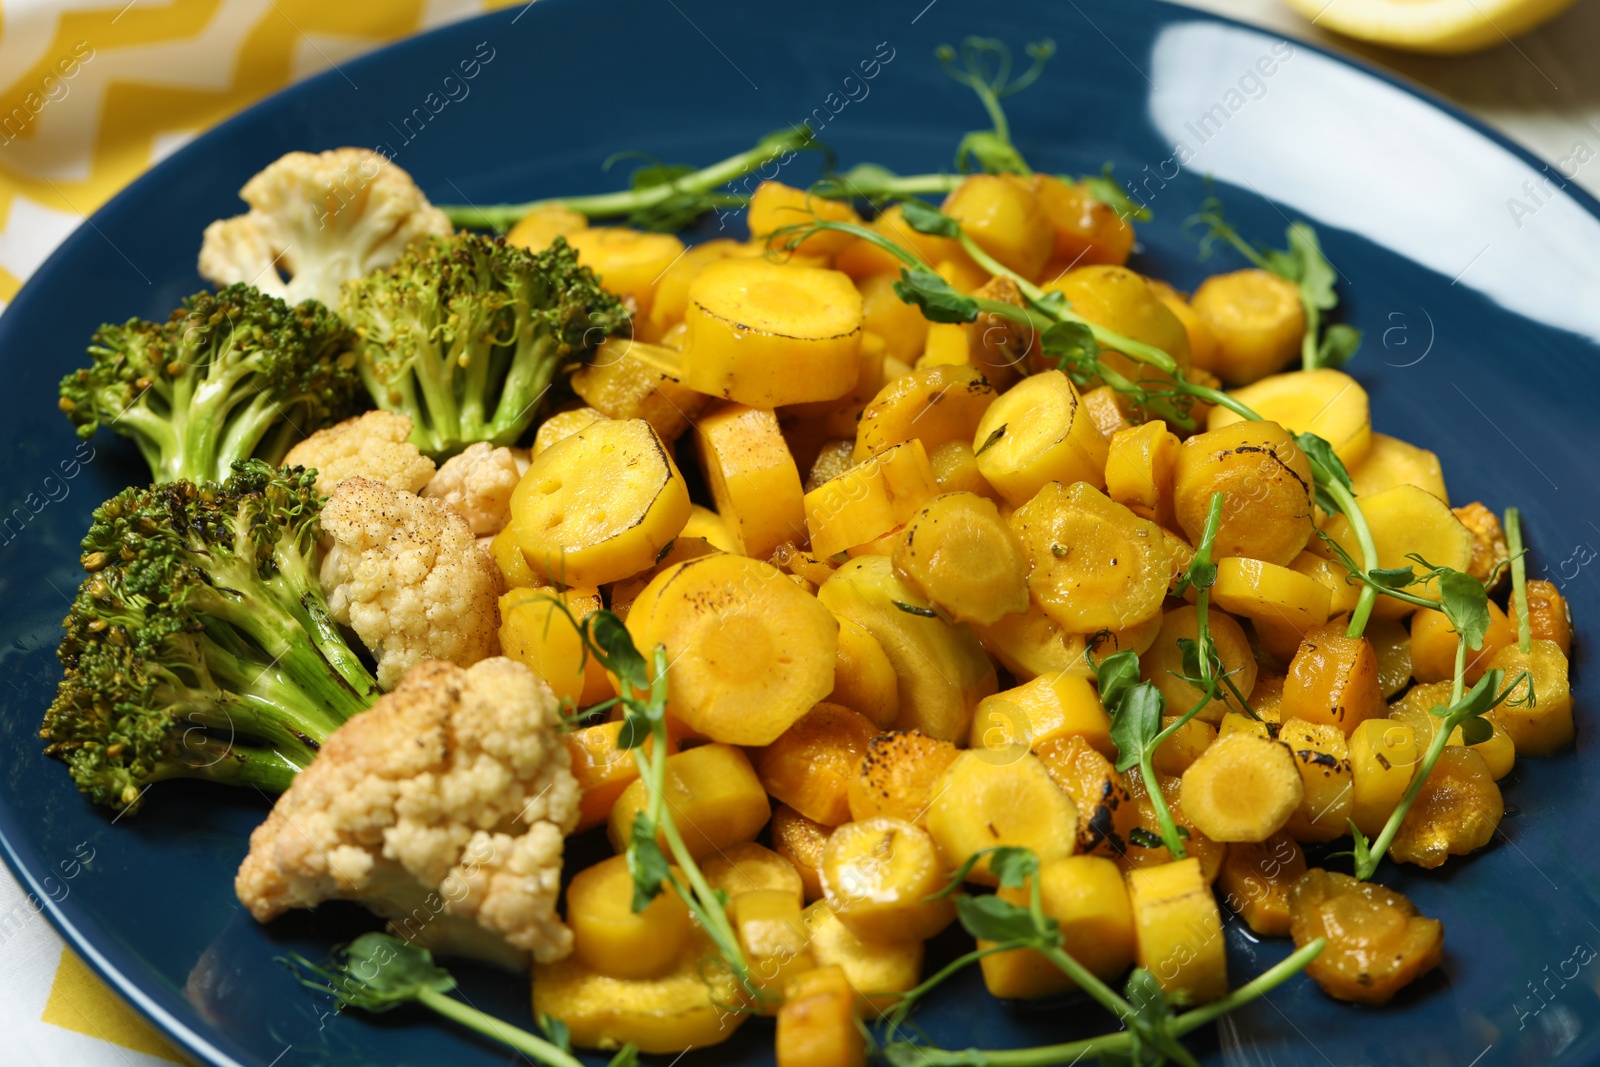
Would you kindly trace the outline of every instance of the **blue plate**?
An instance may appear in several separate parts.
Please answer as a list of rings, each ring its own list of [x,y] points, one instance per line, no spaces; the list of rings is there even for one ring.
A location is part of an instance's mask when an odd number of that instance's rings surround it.
[[[142,814],[117,822],[79,798],[62,766],[40,756],[36,728],[57,681],[58,622],[80,577],[76,547],[94,505],[146,473],[132,448],[107,434],[81,446],[55,407],[55,388],[99,322],[162,316],[202,284],[193,265],[204,225],[242,210],[234,192],[260,167],[288,150],[368,144],[390,152],[436,202],[490,202],[616,187],[598,164],[622,149],[703,163],[748,146],[760,133],[808,120],[846,163],[872,159],[908,173],[947,168],[959,134],[984,123],[977,101],[938,71],[932,48],[974,32],[1019,43],[1051,35],[1061,48],[1040,84],[1008,102],[1016,139],[1039,168],[1094,173],[1110,160],[1155,211],[1133,265],[1184,287],[1239,262],[1221,256],[1203,268],[1183,224],[1213,186],[1246,236],[1278,242],[1289,218],[1312,219],[1343,279],[1344,314],[1368,336],[1354,369],[1371,393],[1375,425],[1438,451],[1455,500],[1524,507],[1536,573],[1562,583],[1584,630],[1600,626],[1595,411],[1600,399],[1600,206],[1547,167],[1448,107],[1313,48],[1178,7],[1142,0],[899,3],[885,7],[821,0],[760,15],[731,0],[634,5],[615,0],[546,0],[411,39],[280,94],[202,137],[143,176],[61,246],[0,318],[0,345],[10,384],[0,403],[0,453],[8,457],[0,519],[0,656],[7,685],[0,731],[0,832],[7,860],[71,944],[124,995],[197,1058],[218,1064],[505,1064],[505,1052],[403,1011],[382,1018],[334,1016],[273,960],[289,950],[315,957],[369,921],[337,906],[258,927],[234,900],[231,882],[265,798],[186,782],[157,788]],[[1600,811],[1585,679],[1577,751],[1520,763],[1503,785],[1511,810],[1490,848],[1431,873],[1385,867],[1381,874],[1448,929],[1445,964],[1382,1011],[1341,1006],[1298,978],[1192,1042],[1209,1063],[1599,1063],[1600,851],[1591,839]],[[1100,1011],[1070,1003],[1027,1008],[996,1004],[970,975],[933,998],[919,1019],[943,1046],[1003,1047],[1063,1040],[1108,1027]],[[462,966],[464,992],[475,1004],[530,1026],[524,981]],[[683,1064],[770,1064],[770,1024],[755,1021],[720,1049],[691,1054]],[[1285,955],[1283,942],[1257,943],[1229,922],[1231,973],[1238,982]],[[802,186],[815,176],[816,161],[804,156],[780,176]]]

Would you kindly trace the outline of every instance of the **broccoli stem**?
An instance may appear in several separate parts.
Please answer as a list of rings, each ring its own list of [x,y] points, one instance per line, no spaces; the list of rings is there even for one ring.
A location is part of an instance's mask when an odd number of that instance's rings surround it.
[[[527,323],[527,309],[517,308],[508,329],[495,311],[475,310],[479,318],[474,324],[465,313],[457,312],[460,321],[453,321],[455,339],[448,363],[458,369],[451,387],[461,399],[451,421],[456,439],[462,443],[484,439],[487,425],[486,405],[494,382],[502,378],[506,388],[510,385],[510,375],[521,369],[520,360],[528,344],[529,331],[534,328]],[[507,357],[502,346],[514,346],[515,355]]]
[[[305,631],[294,622],[292,616],[285,614],[275,623],[283,628],[271,632],[275,647],[271,649],[272,659],[264,665],[259,678],[279,678],[286,689],[305,694],[313,707],[319,707],[332,716],[335,727],[370,706],[369,699],[350,685],[321,654],[315,644],[307,641]],[[264,641],[267,633],[264,626],[251,636]],[[375,681],[367,692],[376,692]]]
[[[180,351],[180,360],[192,361],[198,369],[195,373],[179,373],[173,379],[168,417],[175,430],[177,454],[165,456],[163,480],[220,481],[228,475],[233,458],[249,458],[249,451],[233,456],[227,449],[235,432],[228,422],[233,409],[251,395],[239,389],[239,383],[253,372],[231,349],[217,355],[208,363],[205,355],[186,344]]]
[[[234,460],[250,458],[267,430],[282,417],[281,406],[261,391],[241,390],[239,384],[256,371],[228,352],[209,364],[203,354],[186,345],[179,350],[175,360],[180,372],[153,380],[145,389],[161,398],[166,410],[162,414],[139,402],[129,403],[111,420],[132,433],[157,482],[190,481],[220,481],[226,477]],[[229,418],[242,403],[248,406],[238,422]]]
[[[553,337],[541,334],[529,343],[530,351],[518,353],[512,361],[492,418],[483,437],[496,446],[516,444],[526,426],[529,409],[543,398],[554,375],[559,355],[559,347]]]
[[[279,664],[260,664],[254,677],[238,681],[239,696],[259,713],[242,723],[243,730],[270,741],[310,743],[316,748],[355,711],[346,714],[331,707],[332,702],[324,695],[306,692],[302,682]]]
[[[193,687],[168,695],[167,713],[184,728],[178,744],[185,750],[202,742],[245,743],[266,743],[308,760],[320,747],[332,726],[322,720],[317,710],[297,706],[293,698],[285,700],[280,679],[258,681],[253,691],[234,693],[214,693]]]
[[[206,718],[205,712],[190,712],[191,721],[214,728],[231,729],[267,740],[311,745],[314,751],[348,716],[331,707],[323,692],[307,692],[302,681],[285,670],[280,662],[268,660],[236,634],[219,625],[210,629],[197,645],[201,658],[199,683],[188,687],[200,697],[190,702],[197,707],[204,701],[219,717]],[[234,707],[233,695],[243,707]]]
[[[179,438],[171,421],[158,415],[141,404],[133,403],[124,407],[114,420],[122,431],[132,437],[157,482],[172,481],[179,476],[174,473],[179,467],[178,458],[180,454]]]
[[[278,748],[243,744],[229,740],[197,734],[195,742],[185,744],[186,758],[162,763],[145,779],[147,786],[158,781],[185,778],[204,780],[226,785],[252,787],[273,796],[286,791],[298,773],[311,762],[314,752],[286,752]],[[124,803],[132,803],[137,797],[137,791],[134,797],[123,797]]]
[[[413,410],[420,408],[426,411],[425,419],[413,419],[415,425],[411,440],[423,451],[435,456],[450,452],[460,434],[461,417],[456,400],[453,373],[461,354],[459,341],[438,359],[425,352],[416,355],[413,374],[406,377],[414,380],[421,393],[421,404],[416,404],[415,391],[410,380],[405,383],[406,408]]]
[[[658,206],[674,198],[691,196],[707,210],[719,207],[736,207],[748,204],[748,195],[713,192],[716,188],[748,174],[780,154],[801,149],[811,142],[811,133],[802,126],[769,135],[749,149],[668,182],[613,193],[543,199],[520,204],[476,205],[448,205],[441,208],[456,227],[507,231],[530,212],[544,208],[564,208],[592,219],[631,216]]]
[[[360,666],[336,633],[309,631],[267,584],[255,579],[242,561],[233,567],[218,566],[218,582],[205,606],[206,614],[227,624],[252,645],[262,660],[255,679],[244,678],[244,684],[259,684],[268,677],[280,681],[286,691],[303,693],[313,708],[320,708],[337,725],[369,706],[368,695],[377,689],[369,674],[363,687],[359,677],[355,685],[326,656],[323,649],[344,647],[347,658],[341,664],[347,672]],[[287,601],[298,609],[303,604],[301,595]],[[251,596],[239,590],[259,590],[267,595]],[[239,656],[241,662],[249,664],[250,656]]]
[[[278,569],[264,582],[320,652],[339,679],[361,702],[361,709],[365,708],[370,697],[379,691],[376,681],[361,659],[346,642],[342,633],[330,617],[313,561],[299,544],[284,538],[277,546]]]
[[[307,592],[300,600],[305,617],[301,621],[329,663],[352,692],[362,697],[370,697],[378,692],[378,684],[358,655],[347,645],[339,629],[329,616],[325,603],[319,593]]]
[[[208,465],[213,472],[204,476],[210,480],[219,480],[226,477],[235,461],[248,459],[257,454],[262,441],[270,431],[282,424],[282,429],[301,434],[309,433],[312,427],[302,430],[285,421],[288,412],[282,402],[266,392],[254,394],[245,407],[226,422],[226,430],[219,441],[209,446],[214,450]],[[260,456],[275,465],[287,450],[286,442],[281,449]],[[286,438],[284,434],[277,434],[280,439]]]

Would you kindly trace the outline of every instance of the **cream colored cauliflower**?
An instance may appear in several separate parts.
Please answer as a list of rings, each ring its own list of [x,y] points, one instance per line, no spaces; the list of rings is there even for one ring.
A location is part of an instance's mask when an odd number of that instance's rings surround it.
[[[435,475],[435,463],[409,442],[413,422],[407,415],[374,410],[317,431],[290,449],[281,465],[314,468],[318,474],[316,488],[327,495],[343,480],[357,476],[384,483],[394,489],[415,493],[423,489]]]
[[[428,948],[512,964],[560,960],[570,951],[572,938],[556,911],[565,836],[576,827],[580,795],[562,738],[558,702],[546,683],[519,662],[496,656],[466,669],[434,660],[415,666],[392,692],[333,732],[312,764],[300,774],[251,836],[250,849],[235,878],[236,895],[259,922],[334,898],[357,900],[389,920],[392,932]]]
[[[386,689],[392,688],[410,668],[427,659],[443,659],[464,667],[498,653],[498,594],[500,574],[459,513],[441,504],[360,476],[340,481],[322,510],[322,528],[332,543],[323,561],[320,577],[334,621],[351,627],[377,659],[377,682]]]
[[[410,242],[427,235],[448,235],[454,230],[444,213],[431,205],[406,172],[375,151],[358,148],[342,148],[315,154],[291,151],[251,178],[239,193],[250,206],[248,213],[214,222],[205,231],[199,259],[199,274],[220,286],[242,281],[294,304],[310,298],[337,309],[341,284],[392,264]]]
[[[510,521],[510,499],[521,474],[517,458],[511,447],[494,448],[486,442],[476,442],[442,464],[420,493],[457,510],[466,518],[474,533],[481,536],[499,533]]]

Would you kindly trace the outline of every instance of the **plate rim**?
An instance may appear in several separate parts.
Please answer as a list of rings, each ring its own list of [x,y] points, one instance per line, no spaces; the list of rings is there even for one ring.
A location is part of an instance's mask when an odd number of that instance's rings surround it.
[[[68,903],[69,896],[57,902],[18,852],[28,830],[5,804],[0,801],[0,858],[40,913],[60,937],[112,990],[179,1050],[209,1067],[252,1067],[225,1047],[238,1045],[230,1036],[202,1022],[196,1027],[177,1013],[195,1010],[180,994],[146,990],[139,976],[145,969],[133,954],[110,942],[110,931],[100,919]],[[142,194],[146,185],[163,183],[169,171],[189,164],[191,155],[205,155],[210,142],[255,119],[260,111],[283,106],[286,97],[320,92],[323,84],[343,78],[342,68],[332,68],[283,87],[207,129],[136,177],[77,225],[38,266],[0,314],[0,351],[5,349],[16,310],[42,298],[77,242],[105,215],[122,210],[124,202]],[[1288,41],[1413,96],[1536,170],[1547,171],[1555,164],[1440,94],[1396,72],[1380,68],[1364,56],[1343,54],[1323,43],[1174,0],[1141,0],[1143,4],[1163,10],[1161,22],[1192,21],[1219,24]],[[434,37],[460,32],[467,26],[521,18],[510,6],[430,28],[390,42],[346,62],[343,68],[390,62],[390,54],[411,49],[426,51]],[[1569,178],[1558,191],[1600,221],[1600,197]],[[540,0],[538,7],[569,6],[581,0]]]

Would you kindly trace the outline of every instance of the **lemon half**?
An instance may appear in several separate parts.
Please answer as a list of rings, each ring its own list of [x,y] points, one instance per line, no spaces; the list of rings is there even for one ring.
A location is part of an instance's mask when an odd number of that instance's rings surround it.
[[[1286,0],[1287,4],[1325,29],[1355,38],[1407,51],[1451,54],[1472,52],[1498,45],[1549,20],[1569,7],[1574,0]]]

